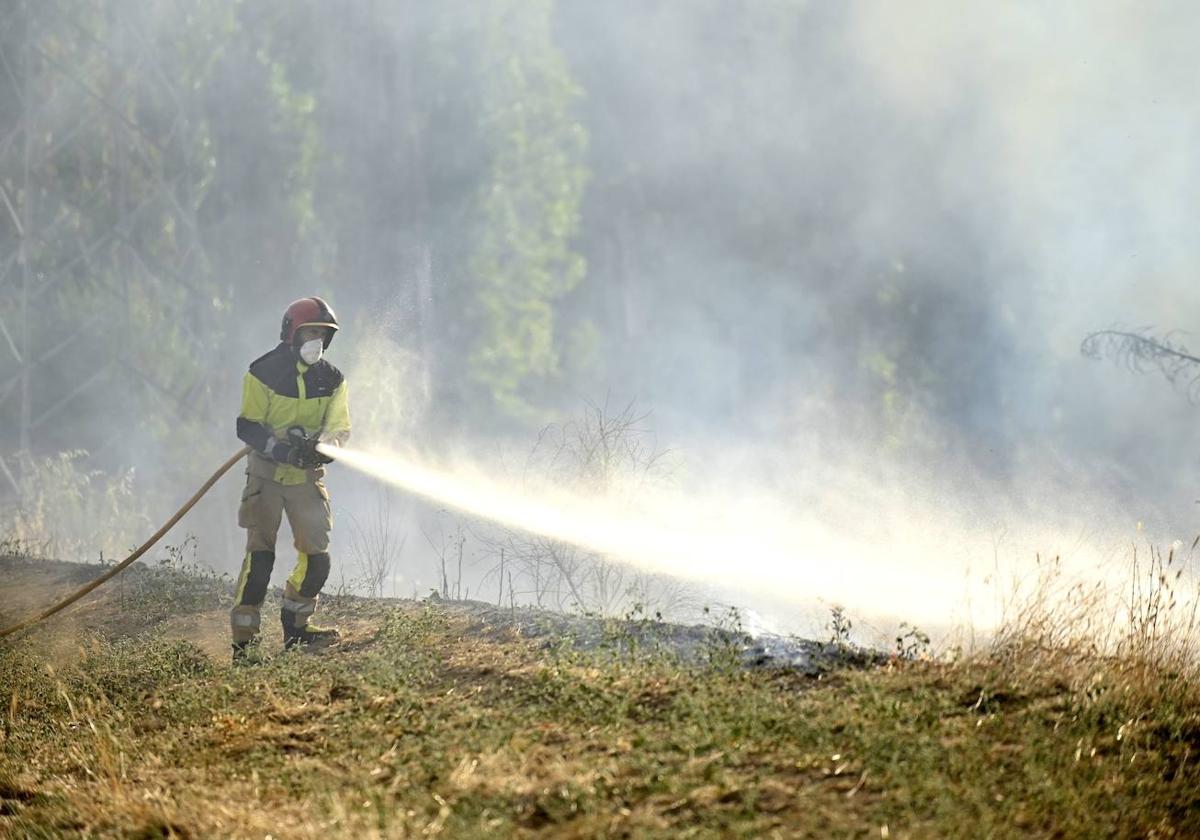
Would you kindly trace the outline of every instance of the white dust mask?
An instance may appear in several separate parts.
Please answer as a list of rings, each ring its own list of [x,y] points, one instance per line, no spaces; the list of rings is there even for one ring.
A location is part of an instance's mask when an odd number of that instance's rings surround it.
[[[323,340],[318,338],[303,343],[299,350],[299,355],[303,362],[309,365],[313,365],[320,361],[323,353],[324,345]]]

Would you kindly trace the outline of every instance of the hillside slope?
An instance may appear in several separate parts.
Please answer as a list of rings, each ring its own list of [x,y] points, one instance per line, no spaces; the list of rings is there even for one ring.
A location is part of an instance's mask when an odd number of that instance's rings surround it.
[[[136,569],[73,611],[14,641],[0,642],[0,835],[177,837],[630,836],[1200,836],[1200,719],[1194,684],[1134,664],[1013,650],[954,664],[892,660],[867,667],[746,667],[736,635],[713,632],[687,662],[647,640],[680,632],[648,622],[609,623],[583,647],[571,645],[570,622],[549,620],[554,632],[531,637],[526,623],[449,602],[379,602],[331,598],[323,615],[346,631],[341,645],[319,653],[277,653],[279,636],[268,637],[264,663],[234,670],[227,663],[228,582],[166,569]],[[98,573],[98,567],[4,558],[2,625]]]

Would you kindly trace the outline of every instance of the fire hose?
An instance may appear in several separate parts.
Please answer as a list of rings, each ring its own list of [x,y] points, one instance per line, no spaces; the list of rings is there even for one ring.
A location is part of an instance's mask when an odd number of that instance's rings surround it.
[[[0,639],[26,629],[50,617],[81,599],[119,574],[135,562],[156,544],[183,518],[216,483],[225,474],[239,461],[249,453],[250,447],[246,446],[240,450],[220,467],[196,492],[165,524],[134,552],[100,576],[40,613],[24,621],[0,630]]]

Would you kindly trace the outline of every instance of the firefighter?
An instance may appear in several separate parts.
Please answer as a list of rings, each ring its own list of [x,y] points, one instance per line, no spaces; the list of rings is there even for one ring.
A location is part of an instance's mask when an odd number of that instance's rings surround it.
[[[231,614],[233,662],[247,662],[251,646],[258,641],[260,614],[275,560],[276,539],[283,512],[287,514],[299,559],[284,588],[281,616],[285,648],[336,640],[336,631],[309,624],[330,569],[329,538],[332,525],[330,502],[323,478],[329,458],[316,450],[316,443],[343,446],[350,433],[347,385],[341,372],[323,357],[340,325],[330,306],[318,296],[294,301],[285,312],[278,346],[252,363],[244,379],[241,411],[237,421],[237,436],[251,447],[247,469],[247,481],[238,512],[238,525],[248,531],[247,545]]]

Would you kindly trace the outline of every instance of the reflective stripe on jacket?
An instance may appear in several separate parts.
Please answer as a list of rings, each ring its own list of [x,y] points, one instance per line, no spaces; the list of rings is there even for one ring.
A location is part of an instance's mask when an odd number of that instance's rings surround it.
[[[288,428],[300,425],[309,436],[319,434],[322,440],[342,444],[348,439],[350,431],[347,384],[340,370],[323,359],[312,367],[297,359],[291,348],[282,343],[273,350],[252,363],[244,378],[242,407],[238,420],[238,436],[253,447],[248,473],[287,485],[304,483],[311,476],[317,479],[324,474],[323,468],[305,470],[272,461],[268,455],[275,440],[286,440]]]

